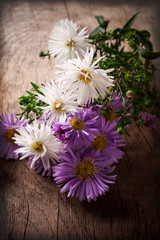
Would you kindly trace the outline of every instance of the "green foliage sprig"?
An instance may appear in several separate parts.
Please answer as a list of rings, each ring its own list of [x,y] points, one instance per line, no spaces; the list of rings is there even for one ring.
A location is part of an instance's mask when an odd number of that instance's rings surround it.
[[[39,89],[39,87],[35,84],[31,82],[32,88],[32,90],[30,91],[26,91],[28,95],[26,96],[21,96],[19,99],[19,103],[22,107],[21,108],[22,112],[20,114],[16,114],[21,118],[24,116],[25,118],[30,119],[30,124],[35,118],[37,119],[41,116],[42,110],[40,107],[45,106],[47,105],[43,102],[39,100],[37,100],[37,93],[43,94],[42,93]]]
[[[95,45],[95,58],[99,53],[102,57],[104,55],[106,56],[104,60],[102,60],[99,66],[101,69],[105,69],[114,68],[114,71],[110,74],[114,76],[115,82],[115,86],[113,90],[117,89],[116,90],[121,93],[123,102],[125,97],[127,97],[127,92],[131,91],[133,95],[132,98],[132,103],[131,114],[134,119],[138,125],[142,125],[141,113],[145,112],[153,114],[156,112],[156,107],[159,100],[157,94],[156,87],[153,81],[155,72],[155,67],[150,60],[160,57],[160,52],[153,52],[153,48],[152,44],[150,40],[150,34],[148,31],[144,30],[141,31],[131,27],[137,17],[138,13],[134,14],[122,28],[118,28],[107,31],[107,29],[109,22],[108,20],[104,20],[103,16],[96,16],[99,26],[94,29],[90,34],[89,37],[92,41],[92,44]],[[99,98],[97,103],[102,104],[106,107],[105,103],[109,97],[106,95],[105,101]],[[124,106],[124,111],[123,116],[126,115]]]
[[[50,57],[49,51],[46,53],[45,54],[42,50],[39,54],[39,57],[44,58],[45,58],[47,55],[49,60],[51,56]]]

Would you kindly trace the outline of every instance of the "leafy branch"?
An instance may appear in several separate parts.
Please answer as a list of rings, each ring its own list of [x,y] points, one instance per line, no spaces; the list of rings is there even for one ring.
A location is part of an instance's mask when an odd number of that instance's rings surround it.
[[[151,61],[152,60],[160,57],[160,52],[153,52],[153,48],[152,44],[150,40],[150,33],[145,30],[140,31],[134,28],[131,28],[136,18],[139,13],[134,14],[122,28],[118,28],[107,31],[107,28],[109,24],[109,20],[104,20],[103,16],[96,16],[99,26],[94,29],[90,34],[89,37],[92,41],[92,44],[95,45],[95,58],[99,53],[102,57],[104,55],[107,57],[103,60],[102,60],[99,66],[101,69],[105,69],[114,68],[114,71],[110,75],[114,76],[115,82],[115,87],[112,89],[122,94],[122,98],[123,104],[127,91],[132,91],[133,95],[132,102],[131,114],[134,119],[138,125],[142,125],[141,113],[145,112],[149,112],[153,115],[157,110],[159,100],[157,92],[156,87],[153,81],[154,80],[155,68]],[[99,104],[102,100],[99,98]],[[106,98],[110,96],[106,96]]]
[[[31,120],[30,121],[30,122],[34,121],[35,118],[40,118],[42,111],[41,107],[43,107],[47,105],[43,102],[39,100],[37,100],[37,93],[43,94],[42,93],[41,91],[40,91],[38,86],[32,82],[31,81],[32,89],[31,91],[26,91],[28,94],[28,96],[21,96],[19,99],[19,103],[22,107],[21,108],[22,112],[18,114],[17,114],[20,118],[24,117]]]
[[[49,60],[51,56],[50,57],[49,51],[46,53],[45,54],[42,50],[39,54],[39,57],[43,58],[48,57]]]

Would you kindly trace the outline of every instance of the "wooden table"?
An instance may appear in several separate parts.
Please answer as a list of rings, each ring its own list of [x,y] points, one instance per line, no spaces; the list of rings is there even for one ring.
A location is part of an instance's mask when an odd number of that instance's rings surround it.
[[[126,145],[124,149],[125,153],[123,159],[120,160],[116,171],[118,175],[117,181],[106,195],[98,198],[97,202],[81,202],[75,198],[67,198],[65,194],[60,194],[60,191],[51,179],[42,177],[34,172],[29,166],[28,161],[7,161],[1,158],[0,177],[1,182],[0,189],[0,240],[48,240],[55,239],[60,240],[64,239],[69,240],[90,240],[94,239],[103,240],[156,240],[160,239],[160,162],[160,122],[153,129],[140,129],[133,123],[130,127],[129,131],[130,137],[126,136]],[[71,19],[82,27],[87,25],[90,32],[97,24],[94,15],[102,15],[111,21],[109,27],[122,27],[131,16],[138,11],[141,11],[133,27],[140,29],[145,29],[151,32],[155,52],[159,50],[160,33],[159,22],[159,1],[119,1],[76,1],[54,1],[48,0],[44,1],[40,0],[26,1],[1,0],[0,6],[1,16],[0,28],[1,34],[1,62],[0,75],[1,73],[0,100],[1,112],[8,112],[12,111],[15,113],[19,112],[18,98],[31,88],[30,81],[39,84],[50,80],[54,75],[54,62],[47,59],[42,60],[38,56],[40,50],[47,51],[48,45],[48,37],[53,26],[61,19],[67,18]],[[156,64],[158,68],[158,60]],[[158,74],[156,78],[158,81]]]

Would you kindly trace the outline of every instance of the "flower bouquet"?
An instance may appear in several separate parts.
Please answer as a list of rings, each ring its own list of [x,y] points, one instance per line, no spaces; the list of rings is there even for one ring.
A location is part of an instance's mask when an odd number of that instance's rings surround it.
[[[57,185],[61,187],[61,192],[67,192],[69,196],[75,196],[81,200],[96,200],[98,196],[104,194],[108,191],[111,184],[115,183],[116,177],[114,170],[123,154],[124,136],[132,119],[140,126],[152,127],[156,121],[155,113],[158,100],[155,86],[152,80],[154,74],[155,68],[150,60],[160,57],[160,52],[153,52],[152,44],[149,39],[150,35],[148,31],[139,31],[131,27],[138,13],[137,13],[121,28],[112,29],[107,31],[109,21],[100,16],[96,16],[99,26],[87,35],[87,26],[79,31],[79,26],[68,19],[62,20],[53,28],[49,40],[48,49],[48,53],[40,52],[39,56],[42,57],[54,58],[56,69],[55,78],[39,86],[32,82],[32,90],[27,92],[27,96],[22,96],[18,99],[21,106],[21,113],[17,114],[16,120],[11,112],[10,117],[5,113],[1,115],[0,122],[0,157],[4,157],[7,159],[27,159],[30,165],[38,174],[51,177]]]

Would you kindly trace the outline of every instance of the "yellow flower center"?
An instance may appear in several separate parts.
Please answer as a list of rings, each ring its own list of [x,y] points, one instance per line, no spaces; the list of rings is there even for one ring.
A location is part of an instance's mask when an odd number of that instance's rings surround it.
[[[88,71],[86,70],[81,70],[81,72],[78,78],[78,80],[79,80],[86,84],[87,85],[91,82],[92,78],[92,77]],[[83,73],[85,74],[82,74]]]
[[[42,152],[43,150],[43,144],[42,146],[41,142],[34,142],[32,145],[33,150],[37,152]]]
[[[93,140],[92,144],[93,150],[94,148],[97,152],[97,150],[105,148],[107,143],[106,136],[105,134],[101,135],[102,134],[98,135],[95,139],[94,137],[94,142]]]
[[[62,109],[64,106],[64,104],[58,101],[55,101],[53,104],[53,109],[57,111],[62,111]]]
[[[106,113],[103,115],[106,121],[113,121],[117,118],[116,117],[114,109],[110,109],[108,113]]]
[[[149,123],[150,120],[149,119],[145,119],[144,122],[145,124]]]
[[[66,46],[71,48],[75,46],[76,42],[75,41],[71,39],[71,40],[68,41],[66,45]]]
[[[94,177],[95,169],[95,164],[93,163],[91,158],[90,157],[85,159],[83,159],[85,160],[75,165],[75,172],[76,176],[80,179],[90,179]]]
[[[17,133],[16,129],[12,128],[8,129],[5,129],[5,139],[11,144],[15,142],[15,141],[16,140],[12,139],[15,135],[16,132],[18,135],[18,131]]]
[[[72,119],[71,122],[71,124],[74,130],[79,130],[83,129],[83,123],[81,119]]]

